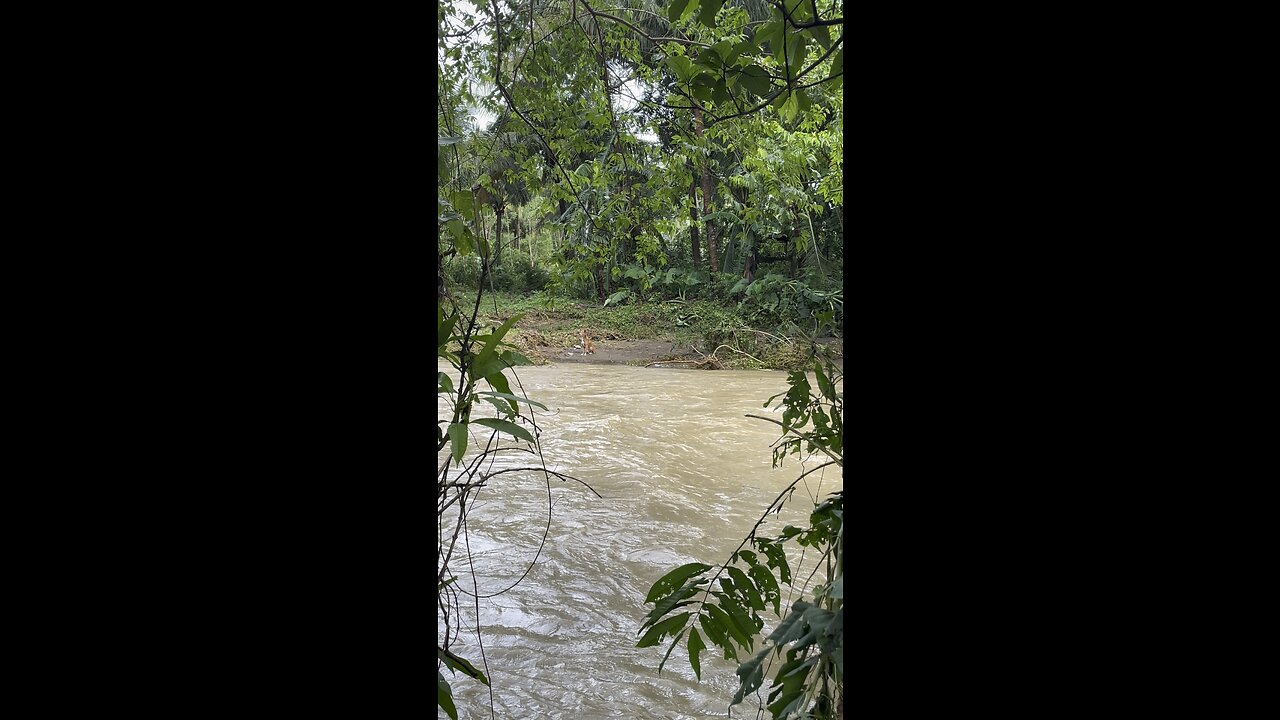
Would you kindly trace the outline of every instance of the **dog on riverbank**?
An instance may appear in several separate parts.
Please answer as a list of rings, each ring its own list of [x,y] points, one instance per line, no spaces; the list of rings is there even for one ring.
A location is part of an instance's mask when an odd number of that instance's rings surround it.
[[[584,329],[580,330],[581,340],[581,345],[584,351],[589,354],[595,352],[595,348],[594,345]]]

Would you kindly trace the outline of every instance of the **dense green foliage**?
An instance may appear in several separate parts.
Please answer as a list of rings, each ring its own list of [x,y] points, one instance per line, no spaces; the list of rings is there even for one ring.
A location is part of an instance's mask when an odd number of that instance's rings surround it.
[[[771,273],[795,287],[794,296],[833,291],[843,270],[842,22],[837,4],[812,0],[722,2],[626,0],[604,8],[582,0],[489,0],[474,10],[463,4],[439,5],[440,63],[438,70],[441,187],[438,198],[444,274],[451,286],[524,292],[545,289],[553,295],[613,304],[697,297],[713,286],[733,288],[734,302],[760,306],[761,324],[796,320],[772,292],[748,293],[750,283]],[[842,319],[840,303],[827,307]]]
[[[512,393],[505,372],[527,360],[507,338],[516,316],[487,331],[479,310],[484,291],[535,294],[549,305],[587,300],[595,307],[637,309],[612,320],[625,323],[640,313],[669,327],[695,327],[708,348],[733,338],[736,353],[764,336],[755,327],[808,336],[843,330],[843,6],[833,0],[579,0],[451,0],[438,4],[438,285],[438,354],[449,361],[459,380],[440,372],[437,391],[451,409],[438,423],[438,452],[451,449],[438,477],[438,517],[451,507],[459,515],[451,538],[443,534],[438,588],[448,627],[449,560],[470,492],[486,481],[476,462],[464,462],[473,433],[487,432],[489,453],[499,432],[525,442],[537,453],[535,403]],[[642,646],[687,634],[691,665],[700,676],[699,651],[712,645],[743,661],[737,702],[760,686],[769,653],[785,656],[768,706],[775,717],[837,716],[842,690],[842,494],[816,507],[808,529],[789,528],[770,538],[753,531],[729,561],[717,568],[699,563],[679,569],[654,585]],[[842,468],[842,402],[835,365],[820,361],[813,365],[819,388],[814,394],[803,372],[792,373],[775,461],[792,452],[822,453]],[[779,589],[790,582],[786,542],[819,550],[829,577],[808,599],[783,608]],[[438,656],[442,666],[488,683],[482,672],[450,652],[447,632]],[[753,656],[767,606],[783,616]],[[440,672],[439,705],[456,720],[448,683]],[[492,406],[497,414],[481,419],[474,409]]]

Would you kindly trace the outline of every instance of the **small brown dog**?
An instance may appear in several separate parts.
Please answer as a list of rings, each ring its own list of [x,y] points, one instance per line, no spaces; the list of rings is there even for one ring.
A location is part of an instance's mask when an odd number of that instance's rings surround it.
[[[581,341],[582,347],[586,353],[595,353],[595,348],[591,340],[587,335],[585,329],[581,329]]]

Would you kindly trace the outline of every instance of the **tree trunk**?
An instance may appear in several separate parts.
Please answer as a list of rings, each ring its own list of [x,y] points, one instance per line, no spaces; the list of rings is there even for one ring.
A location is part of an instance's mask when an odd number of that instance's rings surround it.
[[[703,197],[703,210],[704,216],[714,212],[713,203],[712,177],[710,171],[710,158],[706,157],[703,164],[701,182]],[[713,273],[719,270],[717,257],[716,236],[712,220],[705,220],[705,227],[707,254],[710,268]],[[704,124],[701,110],[695,108],[695,124],[697,135],[700,139],[704,137]]]
[[[788,245],[788,255],[790,266],[790,274],[792,279],[799,279],[799,255],[796,249],[797,242],[802,236],[802,232],[796,207],[793,202],[790,206],[793,217],[793,234]]]
[[[502,236],[501,233],[505,208],[501,206],[496,206],[495,211],[496,220],[495,227],[495,234],[493,250],[493,265],[496,269],[501,263]]]
[[[692,262],[694,269],[701,269],[701,256],[699,236],[699,216],[697,208],[696,185],[696,180],[695,184],[690,187],[690,196],[693,201],[690,210],[690,229]]]

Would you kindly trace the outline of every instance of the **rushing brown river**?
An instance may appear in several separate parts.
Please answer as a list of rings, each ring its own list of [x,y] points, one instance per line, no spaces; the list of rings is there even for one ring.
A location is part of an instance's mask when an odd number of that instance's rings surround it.
[[[546,479],[533,471],[497,475],[472,499],[467,527],[449,564],[460,590],[485,596],[479,600],[478,623],[488,666],[480,658],[475,597],[460,592],[461,616],[450,618],[460,632],[450,648],[489,675],[493,689],[444,668],[462,719],[491,717],[515,720],[616,718],[677,720],[724,717],[738,684],[735,661],[725,661],[713,646],[702,653],[702,681],[695,680],[682,640],[659,677],[657,670],[670,639],[655,647],[637,648],[637,631],[650,606],[643,601],[651,585],[668,571],[694,560],[714,565],[726,561],[778,493],[818,459],[801,466],[792,456],[782,468],[772,469],[770,445],[778,438],[777,426],[743,416],[748,413],[780,418],[781,412],[761,407],[766,399],[787,389],[785,372],[648,369],[614,365],[559,364],[516,369],[526,394],[550,410],[536,411],[547,468],[586,481],[603,499],[577,483],[552,479],[549,499]],[[833,466],[803,479],[786,509],[763,527],[762,534],[777,535],[787,523],[805,527],[814,502],[843,487],[839,469]],[[492,469],[537,465],[531,454],[497,453]],[[809,578],[815,561],[811,555],[802,561],[798,551],[789,554],[797,582]],[[756,717],[754,699],[734,707],[734,717]],[[468,456],[489,437],[473,431]],[[494,416],[493,407],[480,402],[473,417]],[[771,609],[764,614],[766,633],[778,622]],[[442,520],[443,528],[452,529],[456,506]],[[446,403],[439,401],[439,417],[449,417]],[[444,623],[438,619],[438,633],[443,644]],[[546,544],[533,562],[545,532]]]

